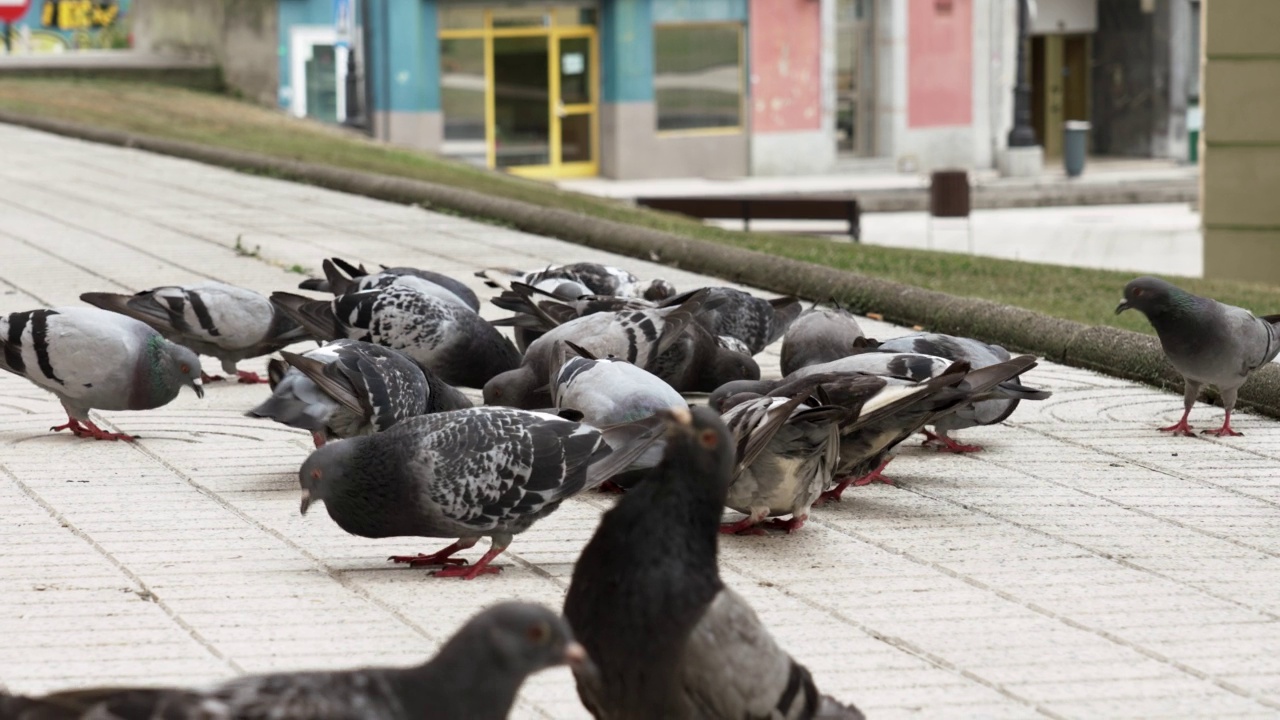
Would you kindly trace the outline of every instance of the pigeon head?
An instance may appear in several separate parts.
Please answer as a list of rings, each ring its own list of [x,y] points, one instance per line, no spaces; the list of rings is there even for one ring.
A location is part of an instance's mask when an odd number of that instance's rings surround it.
[[[706,404],[720,413],[724,412],[732,405],[728,402],[736,396],[744,393],[767,394],[776,383],[771,381],[749,380],[734,380],[723,384],[711,393]]]
[[[345,475],[345,468],[358,445],[357,440],[345,440],[326,444],[312,453],[304,462],[299,473],[299,477],[302,494],[300,512],[305,515],[310,505],[316,500],[325,500],[334,495],[334,489],[342,483]]]
[[[717,506],[722,507],[727,493],[735,459],[736,447],[728,428],[713,409],[705,407],[692,407],[687,410],[682,408],[674,408],[658,411],[668,422],[666,434],[667,441],[663,465],[677,464],[681,466],[681,477],[693,477],[707,479],[714,490]],[[651,477],[664,477],[670,473],[659,472]]]
[[[671,283],[663,279],[655,279],[638,284],[638,289],[643,299],[656,302],[667,299],[676,295],[676,289]]]
[[[1196,297],[1165,281],[1154,277],[1144,276],[1130,281],[1124,288],[1122,302],[1116,307],[1116,314],[1131,309],[1138,310],[1149,318],[1174,313],[1194,307]]]
[[[566,664],[576,671],[590,668],[590,661],[584,648],[573,639],[571,630],[563,618],[544,606],[522,602],[506,602],[491,607],[475,616],[456,636],[465,642],[487,645],[498,665],[516,675],[526,675],[548,668]]]
[[[539,393],[549,393],[549,387],[535,387],[537,379],[528,367],[520,367],[496,375],[484,384],[483,396],[485,405],[504,406],[521,408],[538,407],[535,396]]]
[[[717,348],[707,373],[702,379],[701,386],[715,388],[727,382],[738,380],[759,380],[761,376],[760,368],[753,358],[745,354],[721,348]]]
[[[164,339],[158,334],[148,338],[147,357],[155,395],[174,397],[183,384],[192,387],[198,397],[203,399],[202,370],[198,355],[187,347],[175,344]]]

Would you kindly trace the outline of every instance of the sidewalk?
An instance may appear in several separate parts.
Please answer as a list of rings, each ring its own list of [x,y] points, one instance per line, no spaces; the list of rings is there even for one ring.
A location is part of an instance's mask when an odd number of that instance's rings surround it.
[[[720,561],[726,581],[750,599],[782,644],[810,668],[822,688],[880,718],[1277,717],[1280,697],[1280,422],[1244,415],[1232,420],[1246,436],[1229,440],[1168,438],[1152,429],[1180,415],[1181,397],[1081,370],[1044,363],[1025,379],[1055,391],[1051,401],[1024,404],[1006,426],[966,431],[960,436],[989,450],[966,458],[906,447],[886,472],[898,485],[857,488],[792,537],[723,538]],[[91,683],[203,683],[245,672],[418,662],[480,607],[514,597],[559,606],[578,553],[611,499],[591,494],[574,500],[518,538],[500,560],[504,574],[468,582],[440,580],[384,562],[388,554],[435,550],[432,539],[367,540],[346,535],[322,513],[299,517],[296,470],[311,448],[307,434],[242,415],[266,393],[261,386],[213,385],[202,402],[188,392],[160,411],[98,414],[105,427],[143,434],[137,445],[89,443],[45,431],[64,417],[53,397],[7,374],[0,382],[0,687],[31,693]],[[415,265],[450,274],[491,296],[471,274],[479,267],[590,260],[612,262],[687,288],[721,281],[486,224],[153,155],[0,126],[0,253],[0,313],[73,302],[85,290],[125,291],[215,277],[264,292],[296,286],[295,264],[314,272],[329,254],[368,264]],[[566,669],[539,674],[523,689],[515,718],[586,718]],[[884,338],[906,330],[867,320],[867,334]],[[1208,427],[1222,411],[1199,405],[1192,421]],[[777,373],[777,345],[758,357],[766,374]]]

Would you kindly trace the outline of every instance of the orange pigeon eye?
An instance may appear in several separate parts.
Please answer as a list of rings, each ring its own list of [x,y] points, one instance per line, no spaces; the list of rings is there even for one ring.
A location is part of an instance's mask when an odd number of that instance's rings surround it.
[[[716,433],[712,430],[704,430],[699,437],[699,441],[702,446],[708,449],[712,449],[716,447],[719,439]]]
[[[181,371],[184,375],[185,374],[190,372],[190,368],[187,364],[183,364],[180,368],[180,373]]]
[[[532,643],[539,644],[545,643],[550,637],[551,633],[549,626],[544,621],[529,627],[526,632],[527,637]]]

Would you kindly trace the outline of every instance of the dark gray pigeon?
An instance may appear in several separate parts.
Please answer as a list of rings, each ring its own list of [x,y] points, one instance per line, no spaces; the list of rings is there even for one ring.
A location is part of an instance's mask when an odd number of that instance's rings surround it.
[[[476,272],[476,276],[484,278],[490,286],[509,290],[512,282],[520,282],[569,299],[588,294],[616,296],[658,301],[668,298],[675,294],[675,288],[666,280],[658,279],[642,281],[634,275],[622,269],[597,263],[574,263],[563,265],[550,265],[542,269],[524,271],[507,268],[490,268]]]
[[[1280,351],[1280,314],[1257,317],[1248,310],[1194,295],[1158,278],[1140,277],[1129,282],[1124,289],[1123,300],[1116,309],[1117,314],[1130,308],[1144,313],[1156,331],[1165,355],[1184,379],[1184,412],[1178,423],[1159,430],[1190,436],[1189,414],[1203,385],[1211,385],[1219,391],[1225,411],[1224,421],[1220,428],[1202,432],[1220,437],[1242,435],[1230,428],[1230,417],[1240,388],[1252,372],[1275,358]]]
[[[1021,400],[1039,401],[1049,398],[1053,393],[1024,385],[1017,376],[998,386],[1004,396],[979,402],[939,418],[932,433],[926,430],[926,445],[936,444],[940,450],[951,452],[972,452],[982,450],[981,446],[960,443],[950,436],[951,432],[971,427],[995,425],[1005,421],[1016,409]],[[975,339],[935,333],[919,333],[881,342],[870,340],[864,346],[882,353],[910,353],[942,358],[951,361],[964,361],[974,369],[986,367],[1011,359],[1011,354],[1002,347],[985,343]]]
[[[220,360],[224,372],[244,383],[264,383],[268,381],[255,372],[237,371],[238,361],[270,354],[290,345],[312,337],[289,317],[277,311],[268,299],[257,292],[215,281],[185,286],[162,286],[130,295],[106,293],[84,293],[79,297],[82,301],[105,310],[125,315],[147,324],[171,341]],[[205,381],[223,380],[222,376],[204,376]]]
[[[289,293],[275,292],[270,300],[320,339],[330,340],[346,337],[398,349],[433,372],[450,385],[480,388],[494,376],[519,366],[521,358],[514,346],[491,325],[470,309],[402,285],[391,286],[339,296],[331,300],[313,300]]]
[[[590,672],[590,660],[561,617],[541,605],[506,601],[474,615],[427,663],[407,668],[374,667],[345,671],[276,673],[237,678],[207,689],[129,688],[97,688],[62,691],[34,699],[0,695],[0,716],[8,720],[431,720],[500,720],[507,717],[520,687],[530,674],[566,663],[578,672]]]
[[[191,386],[199,397],[203,397],[199,358],[191,349],[170,342],[148,325],[123,315],[94,308],[69,307],[18,312],[0,318],[0,368],[25,378],[58,397],[68,416],[68,422],[50,430],[68,430],[78,437],[106,440],[135,440],[132,435],[105,432],[89,419],[89,410],[145,410],[161,407],[174,399],[184,385]]]
[[[279,379],[274,382],[272,397],[247,413],[251,416],[268,418],[289,426],[309,430],[318,448],[328,441],[383,431],[407,417],[472,407],[471,401],[398,350],[355,340],[339,339],[301,355],[284,352],[282,364],[290,366],[287,371],[272,369]]]
[[[594,717],[609,720],[660,718],[667,720],[766,718],[792,719],[829,718],[863,718],[859,711],[819,694],[808,670],[789,656],[773,638],[747,603],[720,581],[717,559],[717,533],[735,460],[734,442],[727,428],[710,408],[664,411],[670,418],[665,458],[646,479],[608,511],[576,563],[563,613],[594,662],[593,672],[574,671],[580,697]]]
[[[471,578],[501,570],[488,564],[509,545],[513,537],[555,510],[565,498],[598,485],[627,467],[656,440],[658,421],[599,429],[550,414],[497,407],[480,407],[405,419],[384,432],[332,443],[314,451],[300,469],[303,514],[314,501],[323,500],[332,519],[347,532],[364,537],[458,537],[459,541],[432,555],[396,556],[391,560],[412,565],[447,565],[435,575]],[[493,540],[490,548],[475,566],[460,567],[461,559],[451,557],[487,536]]]
[[[768,345],[782,337],[788,328],[801,314],[801,303],[796,297],[785,297],[767,300],[733,288],[723,287],[709,287],[699,291],[686,292],[663,301],[662,306],[679,305],[693,292],[705,292],[704,308],[695,318],[714,336],[725,336],[739,340],[747,346],[750,355],[756,355]]]
[[[827,308],[815,306],[801,314],[790,326],[785,333],[781,350],[781,371],[785,377],[804,367],[829,362],[850,355],[864,334],[855,317],[841,308]]]
[[[545,407],[551,403],[549,385],[560,364],[562,343],[569,342],[580,346],[595,357],[624,359],[659,377],[678,391],[708,391],[731,379],[759,378],[759,366],[749,357],[722,349],[702,327],[693,321],[705,296],[695,293],[679,306],[668,308],[592,314],[569,321],[538,338],[526,352],[520,368],[497,376],[484,387],[484,396],[486,404],[530,408]]]
[[[462,283],[446,275],[432,271],[409,267],[382,267],[380,271],[371,273],[362,265],[355,265],[336,257],[324,260],[321,267],[326,275],[324,279],[308,279],[299,284],[299,289],[329,292],[337,296],[399,284],[414,288],[426,294],[465,306],[477,312],[481,309],[479,299],[472,290]]]

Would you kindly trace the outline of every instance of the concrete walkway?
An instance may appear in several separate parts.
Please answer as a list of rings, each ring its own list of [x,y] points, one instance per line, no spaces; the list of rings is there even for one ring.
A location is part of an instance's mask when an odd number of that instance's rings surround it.
[[[1008,425],[962,433],[988,452],[959,458],[907,447],[888,470],[898,485],[857,488],[792,537],[724,538],[721,565],[727,582],[747,596],[785,646],[811,669],[824,690],[860,705],[872,718],[1173,717],[1277,717],[1280,699],[1280,423],[1244,415],[1237,422],[1246,437],[1227,440],[1167,438],[1152,429],[1177,418],[1181,398],[1089,372],[1044,363],[1026,379],[1056,392],[1049,402],[1024,404]],[[480,607],[509,597],[560,604],[576,556],[610,499],[592,494],[572,501],[517,539],[503,559],[504,574],[467,583],[386,564],[388,554],[435,550],[448,540],[370,541],[345,535],[322,513],[299,517],[296,469],[310,448],[306,434],[242,415],[267,392],[262,386],[213,385],[202,402],[189,393],[157,412],[101,414],[103,425],[144,435],[136,445],[85,442],[45,431],[63,418],[55,399],[21,379],[0,376],[0,685],[29,693],[91,683],[203,683],[245,672],[419,661]],[[141,153],[0,126],[0,312],[71,303],[85,290],[125,291],[215,277],[266,292],[296,286],[295,264],[314,271],[323,256],[429,267],[470,282],[478,266],[607,260],[688,288],[715,280],[462,219]],[[540,674],[524,689],[515,716],[523,718],[585,718],[566,670]],[[1202,427],[1220,421],[1221,411],[1200,407],[1192,420]],[[887,337],[903,330],[868,320],[868,334]],[[777,372],[776,345],[760,357],[767,373]]]

